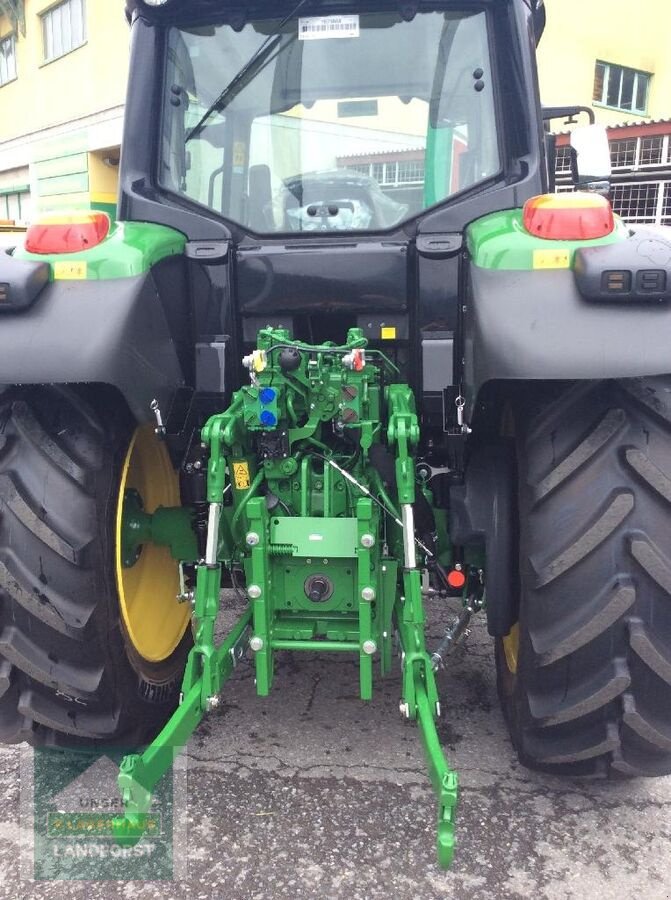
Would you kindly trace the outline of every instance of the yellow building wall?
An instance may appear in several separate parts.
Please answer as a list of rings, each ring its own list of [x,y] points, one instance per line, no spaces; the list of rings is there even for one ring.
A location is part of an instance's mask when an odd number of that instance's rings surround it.
[[[84,0],[85,42],[61,57],[45,62],[42,13],[56,5],[53,0],[25,0],[25,33],[14,28],[7,16],[0,16],[0,39],[14,31],[17,75],[15,80],[0,87],[0,173],[23,167],[29,172],[30,207],[34,213],[61,208],[96,207],[114,214],[116,209],[119,150],[123,104],[125,100],[129,53],[129,28],[124,15],[124,0]]]
[[[669,42],[671,31],[671,3],[666,0],[591,0],[546,0],[547,26],[539,46],[538,60],[542,102],[546,105],[562,105],[579,104],[593,107],[598,121],[612,126],[627,121],[642,121],[671,117],[671,50]],[[596,59],[646,72],[652,75],[648,100],[647,115],[602,107],[593,104],[594,68]]]
[[[79,121],[121,107],[125,98],[128,69],[129,30],[124,15],[124,0],[85,0],[86,43],[63,56],[45,64],[40,14],[54,5],[54,0],[25,0],[26,34],[16,34],[17,80],[0,87],[0,147],[51,128],[61,131],[56,139],[47,133],[20,160],[15,157],[4,167],[24,185],[23,167],[29,168],[35,206],[45,209],[76,204],[97,205],[112,211],[116,197],[118,149],[100,150],[100,143],[91,145]],[[607,125],[647,119],[671,118],[671,0],[575,0],[546,0],[548,24],[539,48],[539,72],[542,102],[548,105],[574,104],[591,105],[596,59],[652,73],[647,115],[595,106],[597,119]],[[398,110],[389,109],[390,130],[415,133],[415,111],[411,103],[399,120]],[[309,115],[329,121],[337,118],[335,104],[323,103]],[[12,31],[12,23],[0,15],[0,40]],[[369,124],[364,118],[355,123],[361,128]]]
[[[25,0],[26,36],[18,33],[16,41],[17,80],[0,87],[0,142],[116,106],[124,102],[128,69],[129,30],[124,14],[124,0],[85,0],[86,44],[49,63],[44,62],[41,14],[55,4],[52,0]],[[0,39],[12,31],[11,23],[5,16],[0,21]]]
[[[89,191],[92,204],[99,208],[105,209],[115,207],[117,199],[118,179],[119,151],[112,149],[108,151],[88,152]]]

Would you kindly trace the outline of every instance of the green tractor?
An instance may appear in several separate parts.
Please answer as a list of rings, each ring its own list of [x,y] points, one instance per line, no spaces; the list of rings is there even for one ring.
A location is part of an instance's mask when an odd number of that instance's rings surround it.
[[[225,681],[247,653],[260,695],[270,694],[278,652],[338,653],[358,661],[361,699],[373,697],[373,675],[401,666],[400,714],[417,723],[437,801],[437,860],[446,867],[453,857],[457,778],[443,755],[435,724],[441,712],[435,676],[474,614],[483,609],[495,647],[499,694],[515,748],[525,766],[568,775],[659,775],[671,772],[671,269],[671,243],[658,234],[625,227],[602,195],[609,171],[596,125],[574,132],[576,193],[552,194],[553,147],[543,121],[572,111],[539,107],[534,51],[545,21],[539,0],[127,0],[133,45],[116,222],[95,211],[52,216],[29,227],[24,246],[0,258],[0,740],[51,747],[134,746],[118,776],[126,814],[114,822],[119,842],[140,840],[154,787],[207,713],[219,706]],[[446,632],[440,646],[426,646],[425,598],[446,598]],[[215,630],[225,586],[244,599],[244,613],[222,639]],[[461,605],[456,622],[447,613],[450,598]]]

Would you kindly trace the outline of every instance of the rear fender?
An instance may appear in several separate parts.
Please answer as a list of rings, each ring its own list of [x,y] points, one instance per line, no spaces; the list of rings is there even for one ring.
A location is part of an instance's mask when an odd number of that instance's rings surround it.
[[[482,385],[491,380],[593,380],[661,375],[671,371],[671,302],[660,295],[641,296],[635,292],[607,299],[590,293],[581,276],[581,265],[587,258],[593,271],[603,259],[604,272],[618,266],[627,269],[638,266],[641,271],[665,269],[667,283],[671,286],[671,241],[661,229],[655,231],[640,230],[629,234],[620,243],[569,251],[570,267],[551,269],[510,269],[479,266],[472,259],[470,265],[469,292],[463,311],[463,347],[465,390],[467,402],[471,409]]]
[[[183,372],[151,271],[132,277],[106,280],[54,281],[43,286],[30,306],[15,312],[6,311],[0,318],[0,384],[83,383],[107,383],[119,389],[137,421],[148,421],[152,416],[150,405],[155,398],[163,410],[168,409],[176,389],[184,384]]]

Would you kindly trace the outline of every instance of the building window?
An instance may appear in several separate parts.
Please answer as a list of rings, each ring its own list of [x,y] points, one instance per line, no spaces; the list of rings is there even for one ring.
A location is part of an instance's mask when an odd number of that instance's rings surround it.
[[[0,222],[12,222],[16,224],[29,222],[31,214],[31,197],[29,191],[22,189],[22,190],[5,193],[0,192]]]
[[[662,199],[662,211],[660,223],[667,226],[671,224],[671,182],[663,182],[662,185],[663,194]]]
[[[44,58],[46,62],[56,59],[70,52],[83,44],[86,38],[84,12],[84,0],[65,0],[44,13],[42,17],[44,52]]]
[[[564,145],[556,148],[555,169],[555,175],[571,174],[572,170],[571,153],[571,149],[570,145]]]
[[[349,164],[345,166],[346,170],[373,177],[380,185],[394,187],[405,185],[422,184],[424,180],[425,170],[424,160],[396,161],[368,163],[362,164]]]
[[[423,183],[425,174],[423,161],[418,160],[416,161],[399,161],[398,166],[398,172],[397,179],[398,183],[407,183],[411,184],[416,183],[420,184]]]
[[[384,163],[373,163],[371,169],[370,175],[380,184],[384,183]]]
[[[593,99],[595,103],[619,109],[645,114],[647,109],[648,90],[651,76],[646,73],[632,69],[608,63],[597,61],[595,68]]]
[[[613,183],[611,191],[611,200],[614,211],[620,215],[626,221],[632,223],[642,223],[659,224],[662,210],[664,182]]]
[[[0,86],[8,83],[17,78],[15,44],[15,39],[14,35],[10,35],[0,41]]]
[[[636,165],[637,139],[633,139],[625,139],[610,141],[611,162],[613,169],[632,168]]]
[[[662,136],[654,136],[640,139],[639,165],[644,166],[652,166],[661,165],[665,162],[664,139]]]
[[[615,140],[610,142],[611,158],[613,170],[650,168],[666,166],[669,161],[669,150],[671,146],[671,142],[668,135],[654,135],[649,137],[641,137]]]
[[[365,176],[369,176],[370,172],[370,164],[352,164],[345,167],[347,171],[350,171]]]
[[[397,162],[389,162],[385,164],[383,180],[381,183],[388,185],[392,185],[396,183],[397,179]]]

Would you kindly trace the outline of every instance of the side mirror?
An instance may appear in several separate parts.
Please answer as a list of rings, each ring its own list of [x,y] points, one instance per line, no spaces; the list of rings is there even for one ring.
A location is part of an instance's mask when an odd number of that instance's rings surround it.
[[[610,188],[610,180],[612,171],[610,151],[606,128],[598,124],[591,124],[573,130],[570,137],[570,143],[572,150],[572,171],[574,183],[578,189],[589,190],[607,194]]]

